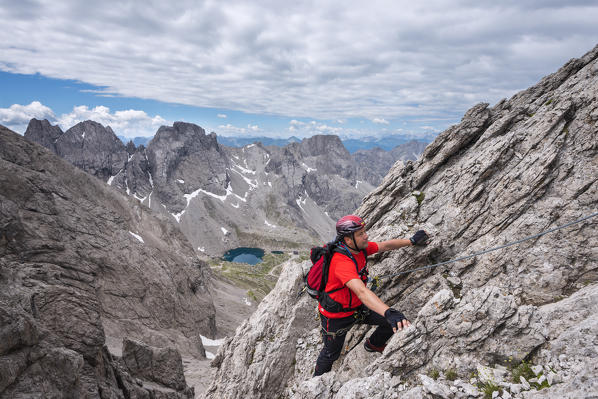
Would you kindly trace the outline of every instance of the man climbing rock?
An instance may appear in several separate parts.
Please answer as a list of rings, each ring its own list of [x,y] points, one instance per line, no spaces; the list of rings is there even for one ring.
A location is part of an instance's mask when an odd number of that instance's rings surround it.
[[[336,227],[337,234],[336,247],[330,263],[325,293],[319,299],[318,308],[320,315],[324,345],[317,359],[314,377],[330,371],[334,362],[339,358],[347,332],[355,324],[378,325],[377,329],[364,342],[365,350],[372,352],[382,352],[393,333],[408,327],[410,323],[401,312],[386,305],[376,294],[366,287],[367,277],[366,257],[377,252],[387,251],[413,245],[427,245],[428,236],[425,231],[419,229],[411,239],[394,239],[377,243],[369,242],[365,227],[365,223],[359,216],[347,215],[338,220]]]

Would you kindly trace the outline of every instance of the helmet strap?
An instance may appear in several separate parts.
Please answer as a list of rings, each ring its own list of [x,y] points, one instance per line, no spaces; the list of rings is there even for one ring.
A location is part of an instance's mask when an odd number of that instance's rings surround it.
[[[351,250],[355,252],[360,252],[360,251],[356,246],[354,235],[354,232],[351,233],[351,238],[355,246],[355,248],[352,247],[347,244],[346,241],[344,242],[347,247]],[[346,235],[345,237],[347,237]]]

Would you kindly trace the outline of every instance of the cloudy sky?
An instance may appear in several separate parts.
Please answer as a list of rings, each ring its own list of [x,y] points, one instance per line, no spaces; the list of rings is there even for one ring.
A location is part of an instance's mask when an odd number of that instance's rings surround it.
[[[22,133],[31,117],[46,118],[66,129],[82,120],[91,119],[112,127],[117,134],[129,137],[153,135],[159,126],[182,120],[197,124],[220,135],[309,136],[318,132],[350,136],[401,134],[422,137],[432,135],[459,121],[466,109],[479,102],[494,103],[532,85],[574,57],[579,57],[598,44],[598,3],[594,1],[363,1],[104,1],[100,2],[72,1],[0,0],[0,123]]]

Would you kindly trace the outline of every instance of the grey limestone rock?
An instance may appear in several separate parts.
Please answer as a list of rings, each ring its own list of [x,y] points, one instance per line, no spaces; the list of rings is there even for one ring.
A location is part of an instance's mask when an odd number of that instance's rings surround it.
[[[77,124],[69,129],[55,141],[55,145],[57,154],[88,173],[99,178],[104,181],[124,168],[128,157],[126,149],[122,142],[117,137],[109,126],[105,127],[96,122],[88,120]]]
[[[111,355],[125,336],[159,347],[173,347],[198,357],[205,355],[199,334],[215,336],[214,308],[210,292],[210,272],[206,265],[198,259],[180,231],[168,220],[152,213],[133,199],[125,197],[99,180],[76,168],[49,151],[0,126],[0,376],[0,398],[35,397],[45,391],[48,397],[123,397],[125,374],[118,368]]]
[[[423,152],[428,144],[420,141],[413,140],[397,146],[388,152],[378,147],[370,150],[359,150],[351,154],[359,165],[368,165],[366,170],[372,174],[365,180],[376,186],[380,184],[395,162],[400,161],[415,161]]]
[[[419,374],[418,377],[422,383],[424,390],[430,394],[435,398],[448,399],[454,397],[453,393],[451,391],[447,386],[435,381],[435,380],[428,376],[427,375]]]
[[[46,121],[31,120],[26,136],[58,153],[77,166],[96,176],[152,209],[175,221],[198,253],[213,256],[222,254],[225,250],[240,246],[255,246],[271,249],[295,250],[301,248],[308,248],[317,242],[331,240],[334,236],[334,220],[358,207],[363,197],[373,189],[372,182],[380,178],[366,162],[350,155],[337,136],[318,135],[282,148],[273,146],[267,148],[258,143],[239,148],[230,148],[219,145],[215,133],[207,134],[200,126],[176,121],[172,127],[162,126],[148,145],[136,148],[132,142],[125,146],[118,142],[111,129],[90,121],[79,124],[63,134],[58,127],[52,126]],[[387,171],[393,155],[385,154]]]
[[[58,126],[52,126],[48,120],[39,120],[34,118],[30,121],[24,134],[24,137],[34,142],[36,142],[51,150],[52,152],[56,152],[56,142],[63,133],[62,129]]]
[[[90,120],[81,122],[64,132],[57,126],[53,126],[46,120],[32,119],[29,124],[25,133],[25,138],[42,145],[79,168],[105,181],[111,177],[124,170],[128,157],[127,149],[114,133],[110,127],[105,127],[98,123]]]
[[[268,396],[297,397],[322,392],[323,397],[340,398],[340,388],[385,372],[404,381],[403,397],[445,397],[465,398],[483,394],[469,384],[438,380],[434,389],[416,376],[434,368],[442,372],[452,369],[461,382],[480,366],[490,367],[512,397],[584,397],[596,392],[596,336],[598,275],[594,269],[598,259],[597,216],[510,247],[454,263],[382,279],[377,292],[386,303],[403,311],[414,325],[392,337],[382,355],[364,355],[361,341],[369,333],[367,327],[353,328],[347,337],[345,351],[327,378],[310,378],[319,349],[317,320],[307,320],[291,335],[276,335],[274,342],[260,341],[260,352],[278,354],[251,359],[252,370],[269,370],[268,377],[279,388],[267,385]],[[578,60],[572,60],[555,73],[542,79],[537,85],[495,105],[478,104],[466,113],[461,122],[440,134],[417,161],[397,162],[377,189],[368,194],[357,211],[368,223],[370,241],[409,237],[416,229],[426,229],[433,239],[426,247],[406,248],[373,256],[369,264],[373,276],[390,275],[461,257],[522,239],[596,213],[598,169],[598,123],[593,116],[598,106],[598,46]],[[229,364],[249,353],[241,345],[248,336],[266,336],[279,330],[278,323],[289,321],[288,312],[300,313],[303,300],[290,302],[298,293],[290,282],[299,277],[285,271],[271,296],[278,301],[259,306],[257,314],[269,311],[268,322],[244,326],[220,353],[222,359],[210,398],[232,386],[256,383],[253,375],[230,374]],[[553,383],[548,389],[526,391],[511,380],[509,365],[525,360],[544,367]],[[302,343],[282,357],[281,338]],[[250,390],[246,397],[262,397],[262,391]]]
[[[314,313],[311,300],[305,295],[298,299],[297,294],[302,282],[303,268],[290,260],[282,273],[274,290],[264,298],[258,310],[245,322],[237,328],[236,337],[241,339],[228,340],[220,347],[217,355],[219,368],[223,372],[218,374],[206,393],[206,398],[232,398],[245,397],[268,398],[279,396],[287,382],[294,372],[295,355],[298,351],[297,339],[315,327]]]
[[[184,390],[187,388],[183,371],[183,366],[180,353],[176,349],[170,348],[155,348],[133,340],[125,339],[123,343],[122,359],[128,370],[132,376],[146,379],[160,384],[178,391]]]

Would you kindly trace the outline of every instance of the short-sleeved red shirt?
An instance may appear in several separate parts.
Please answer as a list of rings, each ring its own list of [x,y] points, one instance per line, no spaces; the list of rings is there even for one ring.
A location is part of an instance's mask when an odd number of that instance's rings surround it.
[[[345,284],[351,280],[360,278],[354,262],[350,257],[342,253],[337,252],[333,256],[330,265],[328,281],[326,288],[326,292],[343,287],[345,288],[329,294],[332,299],[341,304],[345,308],[352,307],[356,307],[362,304],[360,300]],[[319,312],[326,317],[331,318],[339,318],[351,316],[355,311],[334,313],[328,312],[318,303]],[[353,255],[358,265],[358,270],[362,270],[366,264],[366,260],[363,252]],[[377,242],[369,242],[366,251],[368,256],[377,252],[379,249]],[[367,277],[363,276],[362,280],[366,281]]]

